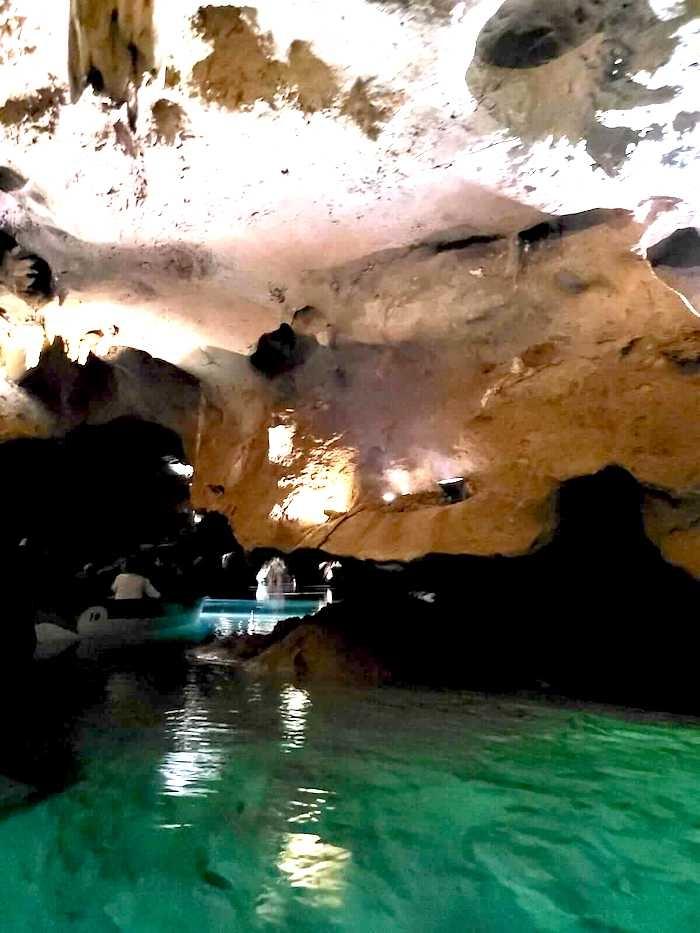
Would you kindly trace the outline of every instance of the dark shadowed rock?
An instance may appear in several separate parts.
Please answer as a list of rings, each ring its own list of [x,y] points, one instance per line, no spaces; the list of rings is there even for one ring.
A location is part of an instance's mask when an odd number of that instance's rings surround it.
[[[389,574],[369,562],[348,562],[345,599],[303,620],[288,620],[267,637],[239,639],[198,652],[202,659],[236,663],[254,675],[266,673],[296,678],[494,690],[539,690],[544,682],[555,692],[585,698],[697,711],[694,652],[688,650],[695,637],[686,632],[686,609],[700,597],[700,582],[665,562],[645,535],[642,514],[642,489],[631,475],[613,466],[597,474],[564,483],[559,496],[560,523],[553,539],[533,554],[514,558],[432,557],[399,566],[400,572]],[[436,593],[433,603],[410,594],[423,592]]]

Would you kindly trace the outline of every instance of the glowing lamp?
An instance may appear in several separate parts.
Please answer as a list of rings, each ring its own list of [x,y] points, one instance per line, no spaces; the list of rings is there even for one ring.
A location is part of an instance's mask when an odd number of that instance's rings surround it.
[[[446,501],[450,503],[455,503],[464,500],[468,495],[463,477],[451,477],[437,482],[441,490]]]
[[[166,456],[163,459],[168,470],[175,475],[188,479],[192,478],[194,474],[194,467],[175,458]]]
[[[397,493],[390,491],[383,493],[382,498],[385,503],[390,503],[394,501],[397,497]]]

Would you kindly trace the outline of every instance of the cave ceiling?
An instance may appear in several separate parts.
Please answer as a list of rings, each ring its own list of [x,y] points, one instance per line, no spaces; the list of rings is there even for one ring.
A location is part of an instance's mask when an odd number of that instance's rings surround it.
[[[196,468],[194,502],[226,513],[244,546],[322,546],[339,554],[402,559],[430,552],[520,554],[547,538],[556,520],[553,495],[562,480],[618,462],[647,487],[646,528],[668,558],[700,575],[700,322],[699,151],[700,143],[700,7],[697,0],[342,0],[260,0],[255,6],[205,5],[189,0],[0,1],[0,225],[27,255],[42,256],[54,274],[51,301],[28,300],[21,275],[6,262],[0,301],[1,437],[58,434],[79,421],[136,413],[180,430]],[[71,380],[83,382],[81,409],[27,392],[26,374],[48,357],[65,350]],[[291,324],[297,344],[285,371],[262,373],[249,360],[260,336]],[[116,398],[89,403],[90,379],[75,373],[91,355],[115,368]],[[445,506],[436,482],[454,474],[467,477],[470,498]]]

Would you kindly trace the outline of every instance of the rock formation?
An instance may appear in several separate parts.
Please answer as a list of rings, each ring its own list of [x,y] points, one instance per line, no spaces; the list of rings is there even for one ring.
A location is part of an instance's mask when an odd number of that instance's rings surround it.
[[[0,438],[57,437],[79,425],[135,415],[177,431],[195,468],[194,504],[226,515],[244,547],[320,547],[329,553],[401,561],[427,554],[522,555],[550,539],[556,526],[555,493],[562,481],[619,463],[643,484],[645,530],[668,560],[700,576],[700,351],[697,192],[692,166],[700,138],[695,54],[700,26],[696,0],[403,2],[259,3],[255,8],[163,0],[77,0],[48,4],[3,0],[0,4],[0,128],[4,163],[0,168],[0,272],[7,294],[0,296]],[[437,481],[456,475],[466,478],[470,496],[447,504]]]
[[[193,650],[201,662],[229,665],[253,677],[264,673],[294,680],[414,685],[507,691],[517,689],[691,711],[697,711],[694,659],[687,651],[687,610],[700,596],[700,581],[665,561],[645,533],[641,512],[641,487],[628,472],[611,466],[594,475],[564,482],[557,497],[557,528],[551,540],[535,552],[515,558],[435,555],[404,564],[343,560],[334,580],[336,601],[313,616],[281,623],[268,635],[234,635]],[[667,503],[666,496],[657,491],[655,501]]]

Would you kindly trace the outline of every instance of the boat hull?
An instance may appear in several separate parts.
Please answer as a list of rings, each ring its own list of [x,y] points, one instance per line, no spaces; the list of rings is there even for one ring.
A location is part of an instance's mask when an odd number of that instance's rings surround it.
[[[193,604],[167,603],[150,604],[143,600],[114,600],[85,610],[77,620],[77,634],[81,638],[128,642],[147,640],[197,639],[199,635],[202,599]]]
[[[203,640],[209,632],[209,625],[201,620],[202,599],[190,604],[152,602],[144,600],[110,600],[84,610],[78,618],[73,631],[60,625],[43,621],[35,626],[38,646],[35,657],[48,657],[59,653],[77,642],[103,643],[113,645],[158,641],[184,641],[195,642]]]

